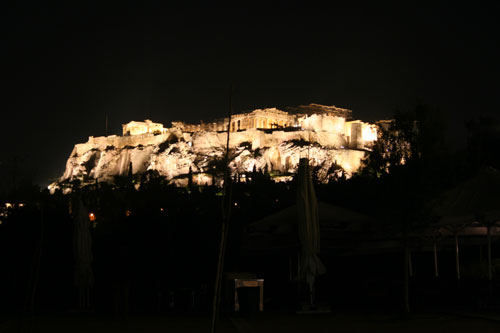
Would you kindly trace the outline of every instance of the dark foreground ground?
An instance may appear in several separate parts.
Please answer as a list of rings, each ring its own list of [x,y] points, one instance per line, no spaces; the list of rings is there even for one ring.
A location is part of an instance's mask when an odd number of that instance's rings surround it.
[[[423,332],[427,333],[442,332],[482,332],[495,333],[500,332],[500,315],[489,314],[489,320],[484,313],[484,318],[461,315],[429,314],[416,314],[408,319],[402,319],[394,316],[380,315],[328,314],[296,315],[292,314],[263,313],[232,314],[224,315],[219,324],[217,332],[256,332],[261,333],[270,332],[274,333],[279,332]],[[60,315],[58,316],[43,316],[34,318],[30,321],[25,321],[20,330],[19,321],[14,320],[4,321],[0,325],[0,333],[21,332],[59,333],[66,332],[107,332],[210,332],[210,322],[208,316],[189,316],[185,315],[169,316],[133,316],[126,319],[119,319],[98,317],[91,315]]]

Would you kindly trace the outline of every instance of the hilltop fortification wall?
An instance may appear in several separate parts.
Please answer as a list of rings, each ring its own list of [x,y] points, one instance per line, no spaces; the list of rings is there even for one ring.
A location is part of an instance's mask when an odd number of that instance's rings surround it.
[[[347,177],[358,171],[367,148],[377,139],[377,126],[356,120],[348,120],[350,110],[324,106],[322,113],[313,113],[310,107],[299,108],[303,113],[289,113],[275,108],[267,109],[258,109],[248,113],[236,115],[231,118],[229,146],[231,150],[231,159],[229,164],[232,174],[247,174],[255,169],[262,170],[266,169],[279,175],[274,180],[288,180],[296,170],[301,157],[309,157],[311,164],[317,168],[319,180],[327,182],[333,177],[331,172],[340,167]],[[67,162],[64,175],[60,178],[59,184],[77,179],[84,182],[96,180],[112,182],[115,176],[125,176],[131,174],[141,174],[147,171],[155,171],[177,185],[185,185],[188,173],[196,176],[195,183],[220,184],[222,177],[217,166],[224,158],[227,139],[228,119],[223,119],[216,122],[194,125],[174,121],[172,128],[164,128],[162,124],[154,123],[149,120],[142,122],[132,122],[123,125],[124,136],[90,137],[86,143],[76,144]]]

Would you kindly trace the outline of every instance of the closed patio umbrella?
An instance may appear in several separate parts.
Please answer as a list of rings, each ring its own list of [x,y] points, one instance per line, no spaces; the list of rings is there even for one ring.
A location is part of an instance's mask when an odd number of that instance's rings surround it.
[[[316,276],[324,274],[326,270],[318,255],[320,251],[320,231],[318,209],[318,205],[311,177],[308,159],[302,158],[299,163],[297,191],[297,207],[298,229],[298,234],[300,242],[300,263],[301,277],[305,279],[309,288],[310,300],[312,306],[314,304],[315,282]]]

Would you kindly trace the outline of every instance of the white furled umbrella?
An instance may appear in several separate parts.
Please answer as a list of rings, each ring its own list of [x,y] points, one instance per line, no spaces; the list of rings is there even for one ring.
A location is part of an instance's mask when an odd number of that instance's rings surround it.
[[[90,289],[94,283],[94,277],[92,269],[92,262],[93,258],[92,251],[92,241],[90,232],[91,222],[89,218],[89,213],[80,198],[78,205],[78,211],[76,212],[73,238],[74,244],[75,270],[74,275],[74,282],[79,291],[79,306],[82,308],[88,308],[90,304]]]
[[[309,287],[311,305],[314,305],[314,288],[316,276],[324,274],[326,270],[318,255],[320,251],[320,231],[318,209],[318,205],[314,189],[312,182],[308,159],[302,158],[299,163],[297,191],[297,206],[298,232],[301,248],[300,261],[301,277],[305,278],[306,282]]]

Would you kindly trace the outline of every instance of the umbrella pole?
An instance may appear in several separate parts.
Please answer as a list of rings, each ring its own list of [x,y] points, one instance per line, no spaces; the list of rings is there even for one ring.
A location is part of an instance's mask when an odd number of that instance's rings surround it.
[[[492,279],[492,265],[491,246],[491,225],[488,225],[487,228],[487,235],[488,257],[488,279],[491,283]]]
[[[309,285],[310,289],[310,303],[311,307],[314,306],[315,298],[315,278],[313,278],[313,280],[311,284]]]
[[[222,207],[222,216],[221,237],[219,247],[219,252],[216,276],[211,323],[211,328],[210,332],[212,333],[216,332],[216,327],[219,313],[223,271],[224,267],[224,261],[229,223],[231,208],[231,202],[232,192],[230,186],[228,194],[228,182],[230,181],[229,170],[229,149],[231,125],[232,109],[232,92],[233,88],[231,85],[230,92],[230,103],[228,120],[227,135],[225,158],[225,168],[223,188]]]
[[[297,265],[297,276],[300,277],[301,275],[301,261],[300,259],[301,255],[299,251],[298,250],[297,260],[298,264]]]
[[[297,273],[296,282],[297,280],[296,287],[296,298],[299,305],[303,294],[302,287],[300,284],[301,268],[301,260],[300,262],[301,255],[299,249],[297,252]]]
[[[483,261],[483,253],[482,244],[480,244],[479,247],[479,255],[480,263],[484,262]]]
[[[457,280],[460,280],[460,271],[459,256],[459,252],[458,237],[458,233],[455,233],[455,250],[456,264],[456,268]]]
[[[410,313],[409,298],[409,249],[407,237],[407,233],[405,232],[404,238],[405,240],[403,252],[404,252],[403,259],[403,280],[403,291],[404,311],[405,315],[408,315]]]
[[[489,294],[490,298],[491,298],[493,290],[492,279],[492,266],[491,245],[491,225],[487,225],[487,234],[488,258],[488,284]]]
[[[412,277],[413,277],[413,272],[412,261],[411,250],[408,250],[408,255],[409,267],[408,265],[409,271],[409,276]]]
[[[437,249],[436,243],[435,241],[433,246],[434,260],[434,266],[435,276],[437,279],[439,275],[438,270],[438,266]]]

